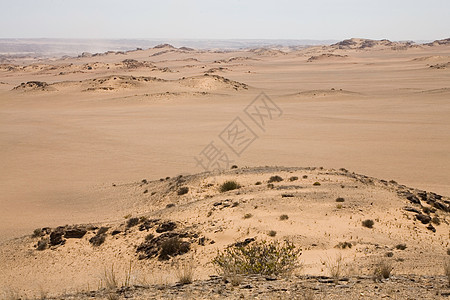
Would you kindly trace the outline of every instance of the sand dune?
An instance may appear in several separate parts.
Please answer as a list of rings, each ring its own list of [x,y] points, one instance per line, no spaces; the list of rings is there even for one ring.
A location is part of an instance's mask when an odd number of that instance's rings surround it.
[[[43,285],[55,296],[73,290],[75,300],[89,297],[76,291],[92,290],[90,296],[108,298],[99,279],[113,261],[122,279],[126,267],[132,262],[134,284],[171,282],[170,289],[142,288],[129,295],[137,299],[179,296],[184,287],[175,284],[176,264],[192,261],[199,266],[195,273],[196,279],[205,279],[191,286],[207,292],[221,284],[208,285],[209,276],[217,273],[209,263],[217,251],[237,242],[290,238],[301,249],[307,283],[320,288],[315,292],[339,299],[359,297],[364,285],[380,290],[391,284],[394,291],[403,286],[397,297],[432,299],[449,291],[441,270],[449,248],[450,130],[450,80],[448,43],[444,40],[425,45],[398,42],[351,39],[329,46],[316,46],[307,48],[271,47],[231,51],[186,49],[165,45],[143,50],[109,52],[54,59],[34,57],[2,57],[9,63],[0,65],[0,147],[1,151],[0,194],[0,290],[10,287],[25,295],[35,295]],[[213,144],[230,159],[229,165],[250,166],[284,165],[293,167],[246,167],[205,174],[195,158]],[[224,136],[232,136],[231,125],[241,121],[257,136],[241,155],[235,155]],[[342,281],[343,289],[331,288],[323,282],[331,280],[322,260],[340,254],[344,257],[348,281]],[[190,249],[167,260],[159,260],[159,244],[169,236],[177,236]],[[373,282],[371,275],[376,262],[385,258],[394,264],[393,278],[380,284]],[[273,281],[264,279],[264,284],[250,279],[237,288],[250,298]],[[217,188],[226,180],[237,180],[242,188],[223,193]],[[361,226],[365,218],[375,221],[372,229]],[[277,175],[284,180],[269,182],[270,177]],[[261,91],[272,100],[261,101]],[[326,168],[300,168],[311,164]],[[372,176],[357,175],[341,167]],[[293,290],[298,281],[285,284]],[[284,281],[279,280],[272,286],[282,286]],[[405,243],[404,250],[396,248]]]

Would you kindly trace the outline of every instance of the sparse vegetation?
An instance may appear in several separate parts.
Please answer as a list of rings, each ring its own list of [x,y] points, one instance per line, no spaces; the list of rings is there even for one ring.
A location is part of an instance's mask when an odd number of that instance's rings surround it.
[[[337,283],[341,277],[343,271],[344,263],[342,255],[338,254],[334,259],[329,258],[325,261],[322,261],[322,265],[323,263],[327,269],[330,276],[334,279],[335,283]]]
[[[450,285],[450,260],[448,257],[444,263],[444,273],[446,277],[447,275],[448,283],[449,287]]]
[[[342,209],[343,205],[341,204],[337,204],[336,207],[338,209]]]
[[[36,248],[38,251],[42,251],[46,249],[47,249],[49,242],[48,238],[43,238],[39,240],[36,246]]]
[[[243,218],[246,219],[248,219],[252,217],[253,215],[250,213],[246,213]]]
[[[298,180],[298,177],[297,176],[293,176],[289,178],[289,181],[294,181]]]
[[[435,216],[431,219],[431,222],[436,225],[440,225],[441,223],[439,217]]]
[[[274,188],[274,184],[270,183],[267,185],[268,188],[273,189]]]
[[[339,244],[334,247],[337,248],[344,249],[348,248],[352,248],[353,244],[352,246],[352,243],[348,242],[339,242]]]
[[[380,280],[389,278],[393,269],[392,263],[390,260],[382,259],[375,265],[374,272],[374,280],[380,281]]]
[[[129,218],[127,222],[127,227],[130,228],[136,226],[139,222],[139,218],[135,217],[133,218]]]
[[[282,221],[290,219],[289,218],[289,216],[285,214],[282,215],[278,218]]]
[[[190,284],[193,282],[194,274],[195,269],[193,264],[188,262],[184,262],[186,263],[178,264],[176,274],[178,282],[182,284]]]
[[[227,248],[222,252],[218,252],[218,255],[214,258],[212,262],[222,274],[242,274],[278,275],[287,274],[300,267],[299,258],[301,254],[301,249],[297,249],[294,244],[288,241],[281,242],[277,241],[262,241],[251,243],[241,247],[231,246]]]
[[[102,278],[103,283],[104,281],[105,287],[109,290],[116,289],[118,286],[118,280],[116,272],[114,268],[114,264],[112,264],[110,268],[105,267],[104,270]]]
[[[362,221],[362,226],[369,228],[373,228],[374,222],[374,221],[370,219],[365,219],[367,220]]]
[[[316,181],[316,182],[313,183],[314,186],[320,186],[321,184],[321,183]]]
[[[339,198],[336,198],[336,202],[345,202],[345,199],[341,197],[337,197]]]
[[[178,195],[183,195],[188,193],[189,192],[189,188],[187,187],[181,187],[177,192]]]
[[[307,179],[309,177],[307,175],[303,175],[302,177],[303,179]]]
[[[220,192],[226,192],[232,190],[239,189],[240,187],[240,185],[235,181],[225,181],[220,187]]]
[[[277,175],[273,176],[271,176],[268,181],[268,183],[277,182],[279,182],[283,181],[283,178]]]
[[[398,250],[405,250],[407,248],[406,244],[398,244],[394,247]]]
[[[161,251],[159,256],[161,260],[166,260],[173,256],[186,253],[190,250],[190,246],[188,242],[183,242],[180,238],[176,237],[175,237],[165,240],[161,245]]]
[[[273,237],[275,237],[277,233],[277,232],[273,230],[269,230],[271,231],[268,231],[267,235],[268,233],[268,236]]]
[[[257,185],[261,185],[263,183],[260,181],[258,181],[254,184]]]

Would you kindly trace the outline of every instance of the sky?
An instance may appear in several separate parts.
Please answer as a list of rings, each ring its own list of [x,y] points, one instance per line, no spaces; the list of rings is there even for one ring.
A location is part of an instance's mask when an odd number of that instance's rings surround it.
[[[259,0],[110,0],[0,0],[0,38],[98,38],[117,39],[121,38],[190,39],[313,39],[322,40],[329,39],[340,40],[353,37],[398,40],[432,40],[450,37],[450,0],[444,0],[302,0],[279,0],[275,1]]]

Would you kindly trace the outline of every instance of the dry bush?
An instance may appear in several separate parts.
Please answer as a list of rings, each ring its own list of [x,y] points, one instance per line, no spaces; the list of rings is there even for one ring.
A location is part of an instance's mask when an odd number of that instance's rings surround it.
[[[341,277],[343,273],[344,266],[344,262],[343,258],[341,254],[339,254],[333,259],[329,258],[325,261],[321,261],[325,266],[329,274],[334,280],[337,283]]]
[[[279,217],[279,218],[281,221],[288,220],[289,219],[288,215],[284,214]]]
[[[195,270],[194,266],[192,262],[191,263],[185,262],[186,263],[179,264],[177,265],[176,276],[179,283],[184,284],[191,284],[193,281]]]
[[[301,266],[299,259],[301,253],[301,249],[297,249],[294,244],[288,241],[281,242],[277,241],[260,241],[245,245],[240,247],[230,246],[223,251],[218,253],[212,262],[218,269],[219,272],[225,275],[230,274],[238,274],[247,275],[251,274],[268,275],[276,275],[288,274]]]
[[[277,233],[276,231],[272,230],[270,230],[270,232],[269,230],[267,234],[271,237],[275,237]]]
[[[102,275],[102,282],[104,282],[105,286],[108,290],[112,290],[117,288],[119,283],[118,282],[117,274],[115,269],[114,268],[114,264],[112,264],[110,268],[105,267],[104,271]]]
[[[187,187],[182,187],[178,190],[177,194],[179,195],[183,195],[188,193],[189,192],[189,188]]]
[[[389,278],[393,269],[393,266],[391,261],[390,260],[382,259],[375,265],[374,272],[374,280],[379,281]]]
[[[239,189],[241,186],[235,181],[225,181],[220,187],[220,192],[224,192],[232,190]]]
[[[277,182],[279,182],[283,181],[283,178],[277,175],[273,176],[271,176],[268,181],[268,183]]]
[[[369,228],[373,228],[374,222],[374,221],[370,219],[365,219],[367,220],[362,221],[362,226]]]
[[[444,272],[445,276],[447,276],[449,287],[450,285],[450,259],[447,259],[444,263]]]

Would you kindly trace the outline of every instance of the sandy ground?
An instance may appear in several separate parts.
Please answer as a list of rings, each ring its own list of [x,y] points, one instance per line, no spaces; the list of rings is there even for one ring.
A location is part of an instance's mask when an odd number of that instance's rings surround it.
[[[113,184],[118,186],[184,174],[192,174],[204,171],[193,159],[212,141],[227,152],[232,162],[240,167],[274,165],[295,166],[320,166],[338,169],[343,167],[359,173],[450,196],[450,88],[449,45],[407,47],[380,45],[367,49],[328,46],[286,51],[261,49],[230,52],[180,50],[169,47],[58,60],[38,60],[26,63],[15,61],[0,66],[0,241],[4,242],[32,232],[34,228],[80,223],[119,222],[126,215],[143,213],[143,207],[134,190],[113,189]],[[235,155],[217,136],[238,116],[247,123],[258,137],[240,156]],[[244,108],[263,91],[284,113],[267,121],[263,131],[244,114]],[[39,81],[47,84],[22,84],[30,81]],[[448,231],[441,236],[448,239]]]

